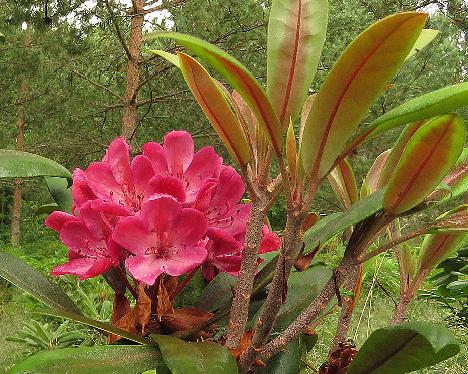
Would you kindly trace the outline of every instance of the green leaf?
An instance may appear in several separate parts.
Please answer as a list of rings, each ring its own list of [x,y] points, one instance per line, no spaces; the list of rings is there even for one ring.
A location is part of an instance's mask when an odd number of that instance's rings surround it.
[[[434,234],[426,235],[422,245],[419,257],[419,271],[430,270],[434,268],[447,257],[456,250],[456,249],[467,237],[466,232],[462,232],[460,233]]]
[[[388,212],[395,214],[400,214],[412,208],[424,200],[442,180],[448,172],[455,164],[463,149],[464,144],[465,130],[462,118],[455,114],[442,115],[429,121],[417,130],[408,142],[401,156],[397,166],[391,176],[384,197],[383,207]]]
[[[151,346],[113,345],[101,346],[70,348],[41,352],[27,358],[14,366],[8,373],[11,374],[34,373],[41,374],[80,374],[87,373],[106,374],[110,373],[121,374],[133,374],[156,368],[159,374],[159,368],[165,366],[163,362],[161,353],[157,347]]]
[[[158,55],[174,65],[179,68],[181,67],[180,65],[179,58],[177,55],[167,52],[163,50],[149,50],[146,52]]]
[[[174,32],[153,32],[144,36],[145,40],[160,38],[170,38],[190,50],[216,70],[237,91],[248,104],[254,113],[261,127],[270,138],[275,150],[278,155],[282,154],[282,145],[283,143],[281,127],[277,116],[271,104],[264,91],[260,85],[249,70],[237,60],[217,47],[207,42],[192,36]]]
[[[267,57],[267,93],[283,127],[287,127],[290,121],[294,122],[305,100],[316,73],[325,39],[328,20],[328,0],[274,0],[271,5],[268,28]]]
[[[23,178],[21,179],[46,176],[67,178],[71,182],[71,173],[66,168],[54,161],[32,153],[9,150],[0,150],[0,179],[7,178]]]
[[[268,366],[264,368],[260,368],[256,370],[256,373],[261,374],[299,374],[302,367],[301,361],[304,351],[304,347],[301,343],[301,338],[297,338],[287,345],[283,351],[278,353],[271,358],[267,363]]]
[[[37,270],[31,267],[21,260],[10,254],[4,252],[0,252],[0,276],[16,286],[20,288],[48,306],[55,309],[56,308],[79,313],[79,310],[67,294],[63,291],[53,282]]]
[[[186,82],[197,101],[217,133],[234,159],[244,168],[245,168],[250,159],[250,153],[247,139],[241,126],[234,113],[226,100],[224,94],[216,82],[204,68],[204,67],[191,57],[182,53],[178,53],[181,69]]]
[[[462,83],[446,87],[418,97],[407,102],[387,112],[383,115],[375,120],[359,134],[357,143],[373,138],[382,133],[398,126],[445,114],[451,112],[468,105],[468,82]]]
[[[314,249],[319,245],[329,240],[336,234],[376,213],[377,212],[382,209],[384,190],[378,190],[378,191],[359,201],[344,212],[336,214],[327,219],[320,220],[305,233],[303,240],[305,244],[305,248],[304,253],[308,253]]]
[[[63,178],[53,177],[44,178],[50,193],[57,204],[61,210],[66,212],[71,213],[72,205],[73,201],[72,198],[71,187],[68,186],[67,180]]]
[[[106,323],[94,320],[83,315],[68,311],[64,310],[56,309],[58,310],[42,310],[35,313],[72,320],[88,326],[90,326],[102,331],[114,334],[122,337],[134,342],[145,345],[151,343],[149,341],[135,334],[130,333]]]
[[[190,373],[205,374],[233,374],[237,373],[237,365],[235,359],[227,349],[219,344],[211,342],[197,342],[191,343],[166,335],[151,335],[151,337],[158,345],[162,354],[164,361],[173,374],[186,374]]]
[[[208,284],[199,298],[196,305],[197,307],[207,311],[211,312],[216,310],[230,301],[232,297],[231,287],[235,285],[237,278],[226,273],[220,273]]]
[[[55,211],[60,210],[60,207],[55,203],[49,203],[51,204],[46,204],[39,207],[35,212],[35,216],[46,215],[47,215]]]
[[[300,314],[302,310],[312,302],[322,290],[332,275],[332,271],[324,266],[313,266],[302,272],[293,272],[288,279],[287,284],[288,293],[285,302],[281,307],[275,324],[274,331],[280,331],[284,329]],[[336,299],[332,302],[335,303]]]
[[[410,52],[407,56],[405,60],[406,61],[407,60],[416,54],[424,48],[439,34],[439,30],[429,29],[422,29],[421,33],[413,46],[412,50]]]
[[[373,332],[358,352],[348,369],[348,374],[401,374],[428,367],[456,355],[460,349],[455,339],[448,329],[443,326],[426,322],[410,322],[395,326],[379,329]]]
[[[343,207],[347,209],[353,204],[357,202],[358,198],[358,191],[357,184],[354,172],[351,166],[346,159],[343,159],[331,172],[328,176],[328,180],[334,192],[338,199],[341,203]]]
[[[321,178],[328,172],[344,149],[348,140],[367,112],[369,108],[388,82],[396,73],[414,44],[427,18],[426,14],[413,12],[392,15],[377,22],[361,33],[344,51],[326,78],[314,100],[305,125],[302,142],[301,153],[304,170],[315,178]]]

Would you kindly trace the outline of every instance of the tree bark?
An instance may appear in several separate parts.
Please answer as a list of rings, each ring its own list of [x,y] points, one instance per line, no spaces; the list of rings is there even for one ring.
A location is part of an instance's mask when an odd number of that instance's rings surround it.
[[[13,199],[11,227],[11,244],[14,246],[18,246],[20,242],[20,221],[21,217],[22,195],[21,180],[17,179],[14,181],[15,185]],[[24,151],[24,130],[25,126],[24,109],[24,102],[27,91],[27,87],[26,80],[23,78],[20,85],[17,121],[17,136],[15,149],[18,151]]]
[[[142,43],[142,30],[144,19],[144,5],[143,0],[133,0],[133,11],[128,50],[130,54],[127,64],[126,73],[126,84],[124,98],[124,105],[122,119],[121,135],[129,141],[131,141],[134,135],[138,123],[137,104],[137,99],[140,82],[140,59]]]

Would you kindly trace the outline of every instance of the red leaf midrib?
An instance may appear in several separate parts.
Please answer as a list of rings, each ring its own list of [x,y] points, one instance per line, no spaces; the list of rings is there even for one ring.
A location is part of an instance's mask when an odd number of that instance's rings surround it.
[[[421,172],[427,165],[427,164],[432,157],[435,151],[437,150],[440,143],[444,138],[452,124],[452,120],[446,127],[435,144],[433,146],[431,150],[427,156],[426,156],[410,179],[408,183],[402,192],[398,195],[396,199],[392,205],[392,209],[399,205],[405,196],[414,184],[418,178]]]
[[[300,30],[301,26],[302,8],[302,2],[303,1],[299,0],[297,17],[293,52],[291,59],[289,73],[285,93],[283,98],[282,107],[280,113],[279,119],[281,124],[283,124],[284,119],[291,95],[292,86],[296,70],[296,66],[299,44]]]
[[[401,26],[403,24],[410,20],[411,19],[406,19],[400,23],[390,32],[386,36],[363,60],[352,73],[349,80],[346,84],[337,101],[328,119],[324,134],[320,143],[315,162],[314,167],[312,171],[312,175],[316,174],[320,165],[320,162],[323,155],[325,146],[327,142],[333,123],[339,108],[349,88],[362,69],[367,63],[371,58],[380,48],[387,40],[390,36],[396,32]]]

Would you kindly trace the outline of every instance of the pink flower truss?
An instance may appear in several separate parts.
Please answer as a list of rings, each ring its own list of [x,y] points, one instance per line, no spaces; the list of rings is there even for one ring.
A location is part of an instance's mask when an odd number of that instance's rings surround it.
[[[113,266],[118,265],[122,252],[120,247],[111,239],[111,228],[104,217],[102,213],[93,208],[91,202],[87,202],[81,206],[78,217],[62,212],[53,212],[45,221],[46,225],[58,232],[62,241],[70,249],[69,254],[69,262],[56,267],[52,271],[53,275],[73,274],[78,276],[82,279],[93,277],[103,273]]]
[[[172,276],[179,276],[191,270],[202,263],[205,259],[207,254],[204,241],[201,240],[207,229],[206,219],[202,213],[192,208],[184,208],[177,201],[170,197],[160,197],[145,203],[139,215],[124,218],[119,221],[112,235],[114,240],[134,255],[126,259],[126,265],[133,277],[148,284],[153,284],[158,276],[164,272]]]
[[[234,275],[238,274],[242,257],[247,223],[251,209],[250,204],[239,203],[246,189],[240,175],[231,167],[224,164],[212,147],[205,147],[196,152],[190,134],[184,131],[172,131],[165,136],[163,144],[152,142],[143,145],[143,154],[131,159],[129,147],[123,138],[117,138],[110,145],[102,161],[93,163],[85,170],[76,169],[73,174],[73,215],[55,211],[46,221],[47,225],[60,233],[61,240],[69,247],[69,262],[54,269],[53,275],[72,274],[85,278],[100,274],[124,260],[128,270],[135,279],[152,285],[162,272],[174,276],[183,274],[202,264],[204,277],[210,281],[220,270]],[[280,245],[279,237],[265,226],[259,253],[277,250]]]

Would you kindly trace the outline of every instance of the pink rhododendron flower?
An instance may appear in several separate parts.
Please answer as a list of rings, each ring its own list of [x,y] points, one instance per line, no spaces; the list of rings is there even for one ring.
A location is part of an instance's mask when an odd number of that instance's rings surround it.
[[[52,275],[57,275],[70,274],[79,276],[82,279],[89,278],[104,273],[112,267],[118,265],[122,252],[120,247],[111,239],[111,229],[101,213],[92,207],[92,202],[87,202],[82,205],[79,210],[78,216],[74,216],[63,212],[53,212],[45,221],[46,225],[59,232],[60,238],[65,245],[69,248],[69,262],[56,267],[52,271]]]
[[[179,202],[184,203],[189,206],[195,202],[198,193],[207,183],[211,183],[218,178],[219,173],[222,163],[222,159],[217,155],[212,147],[204,147],[194,154],[194,144],[190,134],[184,131],[172,131],[165,136],[163,145],[153,142],[146,143],[143,147],[143,155],[149,159],[153,167],[155,174],[159,176],[157,184],[160,193],[174,196]]]
[[[113,239],[133,255],[126,260],[126,267],[134,278],[147,284],[153,284],[158,276],[164,272],[172,276],[179,276],[193,269],[205,260],[207,252],[205,246],[205,242],[201,240],[206,233],[207,225],[204,215],[200,212],[191,208],[184,208],[177,201],[170,197],[160,197],[144,203],[139,215],[122,218],[118,223],[112,235]]]
[[[151,142],[143,145],[143,154],[131,159],[129,146],[123,138],[117,138],[110,145],[101,161],[91,163],[86,170],[76,169],[73,174],[72,198],[74,215],[58,212],[53,213],[46,221],[47,225],[60,233],[61,240],[70,248],[69,262],[54,269],[53,274],[74,274],[84,278],[100,274],[123,261],[132,276],[139,281],[152,285],[160,274],[165,273],[175,276],[183,274],[203,263],[203,275],[210,281],[220,270],[233,275],[238,275],[243,253],[247,222],[251,212],[251,204],[240,203],[245,191],[243,180],[233,167],[225,165],[212,147],[205,147],[195,152],[191,135],[184,131],[172,131],[165,136],[162,144]],[[280,247],[279,237],[265,226],[259,253],[274,251]]]

